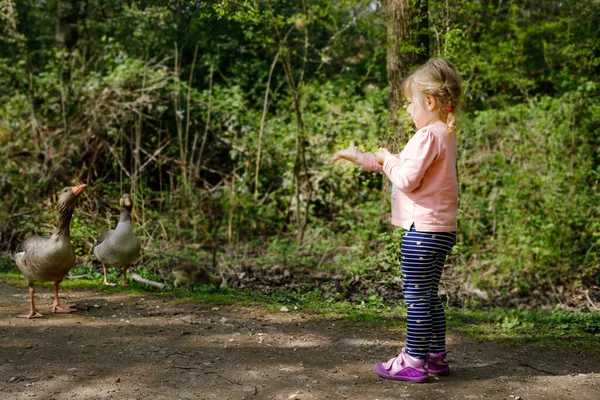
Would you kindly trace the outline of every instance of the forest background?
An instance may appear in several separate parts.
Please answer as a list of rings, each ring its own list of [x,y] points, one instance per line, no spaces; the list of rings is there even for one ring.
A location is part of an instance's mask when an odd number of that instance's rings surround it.
[[[0,0],[0,252],[0,269],[15,268],[9,253],[30,233],[49,233],[55,221],[55,195],[63,186],[82,183],[89,185],[77,208],[71,229],[80,271],[98,271],[92,262],[93,239],[116,224],[120,193],[129,192],[134,197],[136,232],[143,242],[143,254],[135,267],[148,278],[168,280],[168,267],[184,259],[209,264],[225,276],[232,287],[265,290],[317,291],[326,296],[372,301],[394,300],[400,297],[399,232],[389,225],[389,190],[381,174],[366,173],[348,163],[327,164],[328,157],[354,140],[362,151],[375,151],[382,143],[399,152],[414,129],[402,108],[390,111],[392,87],[388,73],[390,34],[395,26],[407,27],[408,39],[394,44],[406,72],[433,55],[452,60],[463,79],[464,95],[459,140],[460,201],[458,242],[448,260],[443,287],[445,299],[452,305],[504,305],[595,310],[600,300],[600,170],[599,1],[504,0],[424,1],[306,0],[300,1]],[[400,18],[390,12],[392,3],[409,5]]]

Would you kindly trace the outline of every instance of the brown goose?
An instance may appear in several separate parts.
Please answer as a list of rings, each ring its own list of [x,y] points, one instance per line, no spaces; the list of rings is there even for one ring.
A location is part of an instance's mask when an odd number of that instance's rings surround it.
[[[186,263],[175,267],[172,270],[175,280],[174,285],[177,287],[184,285],[191,289],[195,285],[213,285],[217,288],[219,288],[223,281],[221,277],[213,275],[206,270],[203,266],[191,263]]]
[[[23,314],[19,314],[18,317],[25,318],[35,318],[44,317],[35,309],[34,298],[34,282],[54,282],[54,301],[51,308],[54,313],[68,313],[78,311],[73,308],[60,306],[58,293],[60,283],[74,265],[75,259],[75,254],[70,241],[70,224],[77,198],[84,190],[86,185],[67,187],[61,191],[58,202],[59,212],[58,226],[52,237],[32,236],[24,240],[19,247],[15,259],[17,265],[27,281],[29,287],[30,303],[30,312]]]
[[[93,251],[97,259],[102,263],[104,271],[104,285],[114,286],[115,284],[107,282],[107,266],[123,267],[123,278],[122,285],[127,287],[127,269],[135,260],[139,254],[141,248],[140,242],[133,232],[133,228],[131,220],[131,210],[133,206],[129,194],[122,194],[120,201],[120,219],[115,229],[103,233]]]

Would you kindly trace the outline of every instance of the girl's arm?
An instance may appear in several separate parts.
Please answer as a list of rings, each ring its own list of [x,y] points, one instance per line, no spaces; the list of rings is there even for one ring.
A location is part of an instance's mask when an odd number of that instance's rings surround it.
[[[344,159],[355,163],[361,165],[363,170],[366,171],[383,172],[383,168],[377,161],[374,155],[369,153],[362,153],[358,152],[355,146],[353,141],[351,141],[349,147],[345,149],[339,151],[334,154],[328,161],[333,164],[340,159]]]
[[[353,162],[357,164],[362,164],[363,160],[364,154],[357,151],[353,141],[351,141],[349,147],[345,149],[340,150],[333,155],[328,161],[328,162],[332,164],[336,162],[336,161],[340,159],[344,159]]]
[[[381,164],[377,161],[376,155],[369,153],[363,155],[362,169],[363,171],[378,172],[383,172],[383,168]]]
[[[419,187],[422,179],[428,169],[438,156],[438,147],[433,134],[425,130],[417,133],[407,144],[402,154],[402,160],[392,155],[385,149],[380,149],[376,156],[377,160],[382,163],[383,170],[390,180],[395,184],[398,189],[408,193]]]

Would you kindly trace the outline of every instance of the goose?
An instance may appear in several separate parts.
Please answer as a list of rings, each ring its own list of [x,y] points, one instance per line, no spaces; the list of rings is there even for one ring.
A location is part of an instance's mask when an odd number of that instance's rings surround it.
[[[190,263],[186,263],[175,267],[172,270],[175,280],[174,285],[177,287],[184,285],[188,285],[188,288],[193,288],[194,285],[213,285],[218,289],[222,283],[223,279],[208,272],[206,268],[200,265]]]
[[[141,247],[140,242],[133,232],[133,228],[131,220],[131,210],[133,206],[129,194],[123,194],[120,199],[120,219],[115,229],[103,233],[100,237],[97,245],[94,247],[93,252],[97,259],[102,263],[104,272],[104,285],[115,286],[115,283],[109,283],[107,279],[107,266],[123,267],[123,278],[122,285],[127,287],[127,269],[135,260],[139,254]]]
[[[75,264],[75,253],[70,240],[70,224],[77,199],[87,185],[80,185],[71,187],[65,187],[60,193],[58,201],[59,216],[57,229],[50,237],[46,237],[34,235],[27,238],[20,244],[15,255],[15,261],[19,269],[27,281],[30,299],[30,312],[17,315],[17,317],[30,319],[44,317],[35,309],[34,296],[35,291],[34,286],[35,282],[54,282],[54,301],[52,305],[52,313],[68,313],[77,311],[77,309],[68,307],[61,307],[59,300],[59,285]]]

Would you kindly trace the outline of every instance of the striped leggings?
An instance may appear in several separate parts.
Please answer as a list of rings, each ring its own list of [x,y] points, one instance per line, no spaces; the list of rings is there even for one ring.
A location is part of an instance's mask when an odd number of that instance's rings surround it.
[[[438,289],[446,257],[455,243],[456,239],[456,232],[417,232],[413,225],[410,231],[405,231],[402,238],[401,249],[401,262],[403,278],[403,292],[407,309],[407,341],[406,352],[415,358],[424,359],[430,353],[438,353],[446,350],[446,321],[443,307],[438,294]]]

